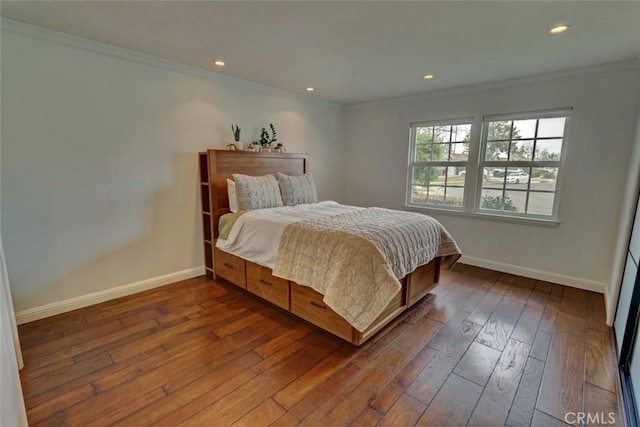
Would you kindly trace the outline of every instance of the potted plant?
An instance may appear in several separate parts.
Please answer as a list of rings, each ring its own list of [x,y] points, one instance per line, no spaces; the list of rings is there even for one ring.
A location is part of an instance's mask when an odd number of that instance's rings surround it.
[[[261,146],[260,142],[256,141],[252,141],[249,145],[249,148],[247,148],[251,151],[257,151],[255,152],[261,151],[262,146]]]
[[[237,124],[232,124],[231,126],[234,139],[235,142],[228,145],[229,149],[233,150],[237,149],[241,149],[240,135],[241,129]]]
[[[270,148],[273,143],[277,141],[277,133],[273,125],[270,122],[269,126],[271,130],[272,135],[269,135],[269,133],[264,126],[261,130],[260,140],[260,144],[264,150],[265,149]]]

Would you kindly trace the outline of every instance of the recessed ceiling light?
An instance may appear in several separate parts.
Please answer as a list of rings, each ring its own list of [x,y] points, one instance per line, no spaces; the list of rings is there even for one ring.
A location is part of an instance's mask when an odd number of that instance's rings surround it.
[[[549,33],[553,34],[557,34],[565,32],[569,29],[570,26],[565,24],[561,25],[560,25],[552,27],[549,31]]]
[[[315,91],[315,88],[311,87],[308,87],[307,86],[306,91],[311,92]]]
[[[434,75],[432,74],[426,74],[428,75],[424,75],[424,79],[429,80],[429,79],[433,79],[434,77]]]
[[[227,64],[222,60],[216,60],[215,59],[214,64],[219,67],[223,67]]]

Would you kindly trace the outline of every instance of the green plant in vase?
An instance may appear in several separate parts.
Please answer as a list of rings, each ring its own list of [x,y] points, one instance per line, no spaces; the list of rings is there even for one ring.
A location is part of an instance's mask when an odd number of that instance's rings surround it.
[[[227,145],[227,146],[230,150],[241,149],[240,135],[241,129],[237,124],[232,124],[231,126],[233,135],[234,137],[234,142]]]
[[[263,148],[267,148],[271,147],[272,144],[277,141],[277,133],[274,126],[270,122],[269,126],[271,130],[271,135],[269,135],[269,133],[264,126],[261,130],[260,139],[260,144]]]
[[[232,124],[231,126],[235,141],[238,142],[240,141],[240,136],[241,128],[239,128],[239,126],[235,124]]]

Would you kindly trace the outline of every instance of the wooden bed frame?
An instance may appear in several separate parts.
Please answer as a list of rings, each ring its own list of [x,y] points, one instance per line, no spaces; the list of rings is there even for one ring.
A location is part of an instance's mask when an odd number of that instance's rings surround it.
[[[220,216],[230,212],[226,180],[231,179],[233,173],[257,176],[279,172],[290,175],[304,174],[309,170],[308,154],[259,152],[224,150],[210,150],[199,154],[205,251],[205,263],[208,278],[216,279],[220,277],[318,326],[323,329],[356,345],[360,345],[423,297],[438,284],[442,259],[437,258],[401,279],[402,290],[390,303],[380,316],[364,331],[360,332],[322,302],[323,296],[310,288],[273,276],[270,269],[225,252],[215,247],[215,241],[218,236],[218,224]]]

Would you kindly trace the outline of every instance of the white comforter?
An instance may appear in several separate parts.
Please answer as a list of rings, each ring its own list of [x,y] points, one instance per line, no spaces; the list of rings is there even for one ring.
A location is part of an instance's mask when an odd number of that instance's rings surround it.
[[[281,236],[286,226],[292,223],[312,218],[332,216],[364,208],[342,205],[332,201],[322,201],[322,202],[248,211],[239,217],[225,240],[218,239],[216,246],[225,251],[263,266],[273,269]]]

